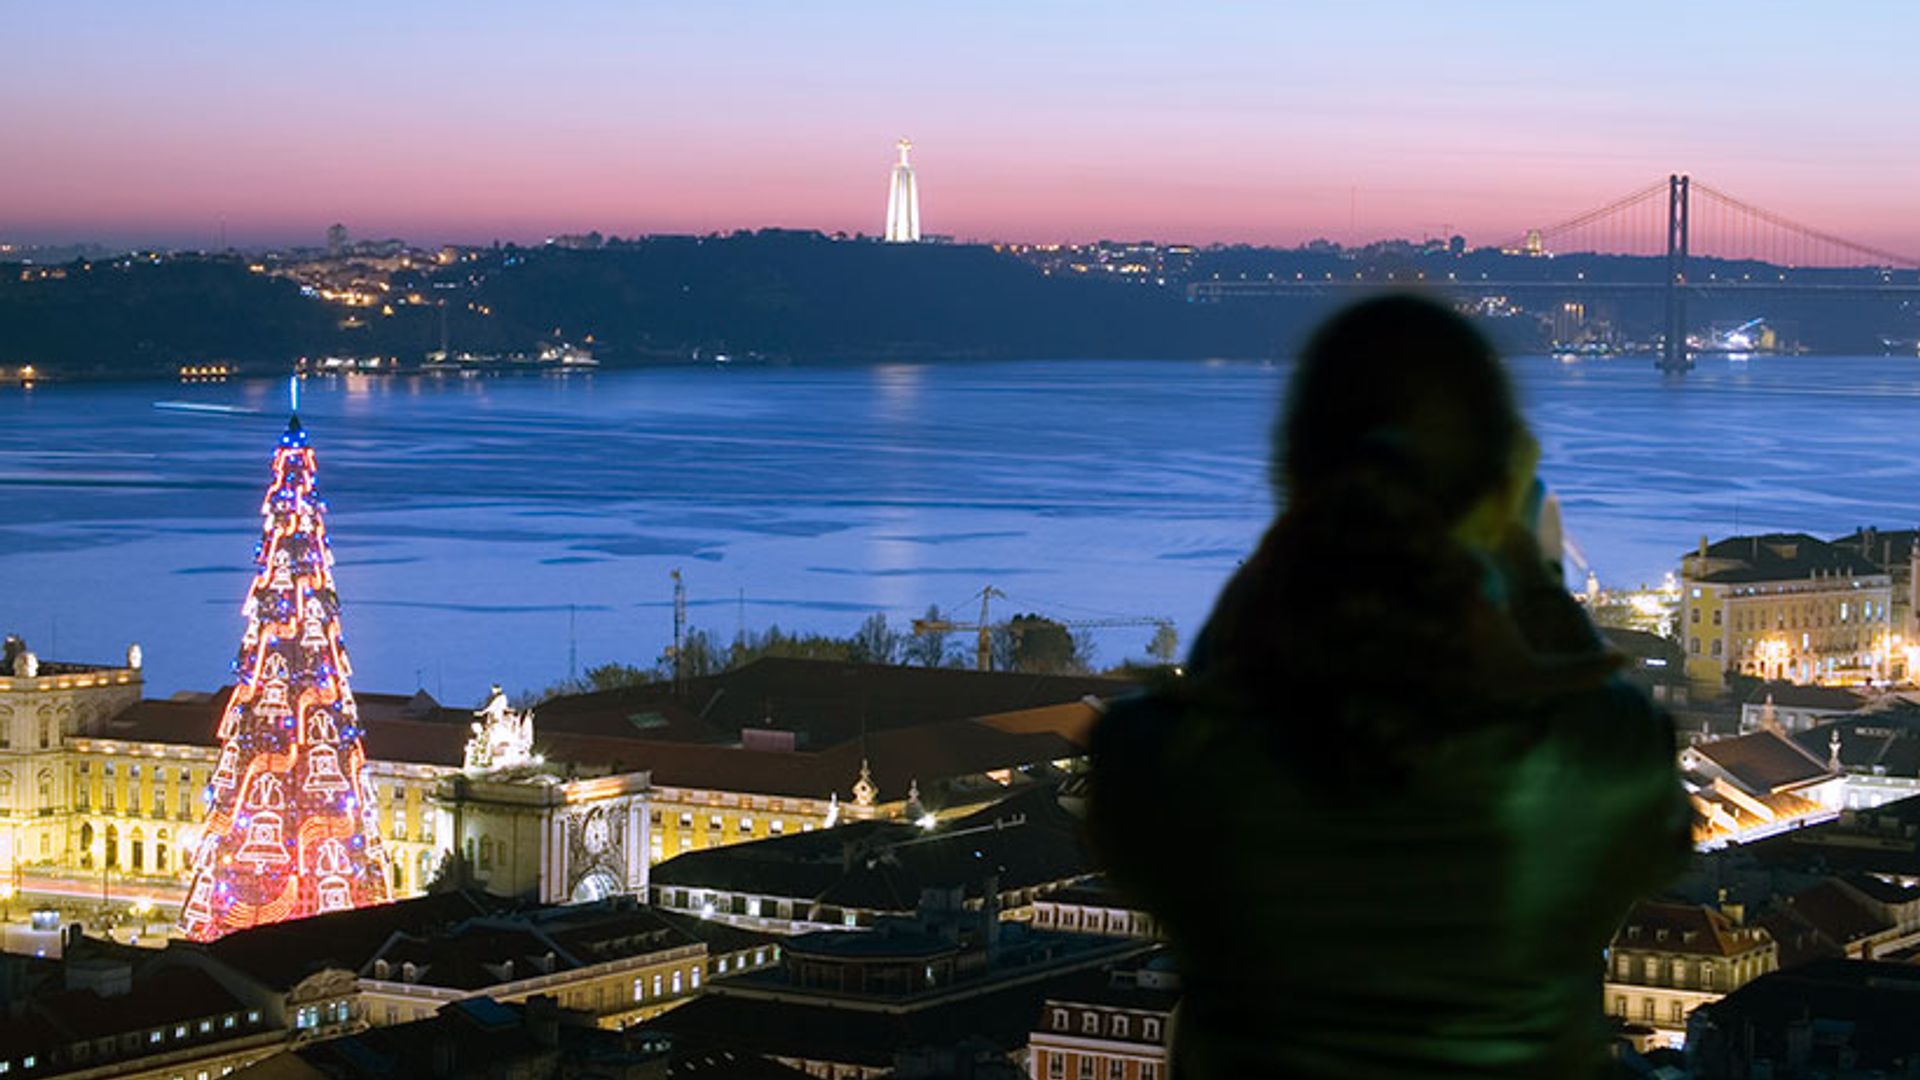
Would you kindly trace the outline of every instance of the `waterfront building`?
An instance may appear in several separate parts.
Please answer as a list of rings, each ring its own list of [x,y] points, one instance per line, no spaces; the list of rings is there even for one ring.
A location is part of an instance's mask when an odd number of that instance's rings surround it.
[[[1678,1046],[1684,1039],[1688,1013],[1777,968],[1779,948],[1765,929],[1743,925],[1736,907],[1724,912],[1696,905],[1643,902],[1635,905],[1614,937],[1608,953],[1604,997],[1608,1013],[1622,1022],[1647,1025],[1655,1029],[1657,1042]]]
[[[922,240],[916,178],[909,160],[911,141],[903,137],[896,144],[899,156],[891,174],[884,239],[890,243],[913,243]]]
[[[1904,673],[1904,660],[1895,658],[1892,576],[1876,560],[1851,547],[1826,543],[1803,533],[1738,536],[1711,543],[1703,536],[1697,550],[1683,557],[1680,633],[1685,641],[1687,674],[1701,697],[1723,694],[1728,673],[1799,683],[1856,684],[1888,680]]]
[[[1083,698],[1116,694],[1128,685],[1117,681],[770,659],[687,684],[681,696],[662,686],[557,699],[540,706],[537,729],[519,733],[543,760],[470,771],[470,746],[494,709],[445,709],[429,695],[354,694],[366,751],[367,809],[377,818],[397,897],[416,896],[462,852],[467,882],[505,893],[528,889],[539,870],[539,896],[553,900],[643,889],[649,866],[680,855],[865,820],[950,820],[1074,764],[1096,712]],[[226,690],[142,700],[138,651],[126,665],[41,662],[20,645],[12,669],[35,674],[0,676],[0,884],[46,905],[81,911],[96,926],[100,905],[179,904],[208,805],[202,796],[219,760],[218,726]]]
[[[1920,604],[1916,604],[1916,596],[1920,596],[1920,575],[1914,572],[1920,565],[1920,530],[1882,530],[1868,526],[1833,541],[1834,545],[1856,552],[1886,569],[1892,582],[1891,613],[1896,662],[1904,665],[1906,678],[1920,675]]]
[[[1158,953],[1104,971],[1090,972],[1052,992],[1045,1001],[1029,1044],[1029,1080],[1163,1080],[1170,1075],[1170,1040],[1174,1007],[1179,999],[1179,980],[1168,954]]]
[[[123,843],[139,843],[142,858],[147,845],[163,843],[156,834],[133,837],[133,823],[117,816],[90,826],[69,812],[76,802],[89,806],[83,780],[72,768],[70,744],[75,735],[95,728],[140,700],[142,685],[141,648],[130,645],[124,665],[42,662],[18,636],[9,636],[0,659],[0,816],[0,886],[18,889],[23,866],[74,866],[78,854],[107,856],[106,829],[116,829],[111,853],[118,866]]]

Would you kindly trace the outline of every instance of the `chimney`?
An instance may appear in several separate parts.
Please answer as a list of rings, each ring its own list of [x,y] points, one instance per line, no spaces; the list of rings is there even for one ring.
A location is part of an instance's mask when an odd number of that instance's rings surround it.
[[[1725,887],[1718,890],[1718,908],[1721,914],[1737,927],[1744,925],[1744,904],[1728,901],[1728,891]]]
[[[524,1007],[524,1021],[531,1037],[541,1046],[551,1048],[559,1044],[560,1010],[557,999],[551,995],[542,994],[529,997]]]

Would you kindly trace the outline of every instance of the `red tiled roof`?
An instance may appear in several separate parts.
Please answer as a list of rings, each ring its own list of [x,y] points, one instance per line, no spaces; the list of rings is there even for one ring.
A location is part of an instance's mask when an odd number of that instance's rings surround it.
[[[1711,761],[1750,793],[1772,793],[1815,782],[1830,775],[1826,762],[1813,756],[1790,740],[1773,731],[1762,730],[1745,735],[1698,744],[1691,751]]]
[[[1763,946],[1771,940],[1762,928],[1737,926],[1722,913],[1702,906],[1642,901],[1635,905],[1613,938],[1613,948],[1717,957],[1732,957]]]

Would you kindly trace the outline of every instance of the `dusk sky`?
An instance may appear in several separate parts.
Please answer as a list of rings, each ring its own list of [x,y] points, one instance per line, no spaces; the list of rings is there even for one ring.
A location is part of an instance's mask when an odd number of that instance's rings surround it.
[[[895,138],[914,139],[926,230],[967,239],[1080,240],[1102,237],[1285,243],[1461,233],[1493,244],[1683,170],[1767,208],[1867,243],[1920,252],[1920,88],[1913,58],[1920,11],[1907,2],[1829,6],[1745,3],[1467,4],[716,2],[669,4],[531,3],[0,4],[7,86],[0,107],[0,241],[211,245],[221,229],[233,244],[317,243],[336,219],[359,237],[401,236],[415,242],[523,240],[588,229],[621,235],[780,226],[879,232]]]

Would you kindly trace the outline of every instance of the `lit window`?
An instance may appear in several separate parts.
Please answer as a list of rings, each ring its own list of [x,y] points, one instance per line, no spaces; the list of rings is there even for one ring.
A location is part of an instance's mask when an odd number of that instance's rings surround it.
[[[634,1002],[639,1002],[644,1000],[644,986],[642,978],[635,978],[632,983],[632,994]]]
[[[700,968],[696,967],[691,969],[690,975],[692,988],[697,990],[700,986],[701,982],[701,972]]]
[[[751,835],[753,831],[753,820],[751,816],[743,816],[739,821],[739,832],[743,835]]]
[[[683,973],[676,969],[671,976],[671,985],[672,993],[677,995],[683,992]]]

